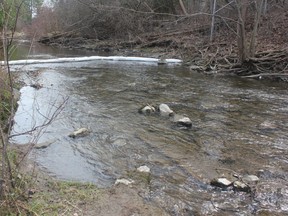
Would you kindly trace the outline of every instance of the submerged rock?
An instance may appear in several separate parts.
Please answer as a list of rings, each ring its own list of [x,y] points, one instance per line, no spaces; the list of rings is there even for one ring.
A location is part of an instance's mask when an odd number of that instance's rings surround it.
[[[58,140],[50,140],[45,142],[39,143],[38,143],[35,145],[34,146],[35,149],[44,149],[48,147],[52,144]]]
[[[77,137],[81,137],[85,136],[89,134],[89,130],[86,128],[81,128],[77,130],[70,134],[69,133],[69,137],[76,138]]]
[[[128,186],[129,185],[133,184],[135,182],[133,180],[123,179],[125,178],[121,179],[117,179],[115,182],[115,185],[123,184]]]
[[[193,127],[192,126],[192,120],[191,122],[190,118],[180,115],[175,114],[173,117],[173,122],[177,124],[177,126],[181,126],[179,127],[183,126],[189,128]]]
[[[222,188],[226,188],[232,185],[232,182],[229,180],[225,178],[215,178],[217,179],[213,179],[210,184],[214,186],[220,187]]]
[[[154,107],[148,104],[148,105],[145,106],[139,109],[139,113],[144,114],[150,114],[155,112],[156,110]]]
[[[167,104],[160,104],[159,107],[159,111],[162,116],[169,116],[173,115],[174,112],[170,108]]]
[[[150,173],[150,168],[146,166],[141,166],[137,168],[138,173],[139,172]]]
[[[273,130],[277,129],[277,126],[274,122],[270,121],[266,121],[262,122],[259,126],[259,129],[262,130]]]

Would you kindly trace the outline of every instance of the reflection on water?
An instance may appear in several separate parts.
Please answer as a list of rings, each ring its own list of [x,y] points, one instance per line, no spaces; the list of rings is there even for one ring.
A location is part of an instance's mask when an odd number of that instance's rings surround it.
[[[288,140],[287,135],[288,99],[286,85],[220,76],[213,77],[201,75],[183,68],[124,62],[107,62],[99,61],[83,63],[28,66],[20,70],[38,71],[39,75],[33,78],[22,73],[22,78],[29,83],[37,81],[44,86],[39,91],[27,86],[21,90],[22,94],[15,120],[14,133],[21,132],[41,123],[62,103],[65,98],[69,97],[67,105],[56,121],[41,131],[41,137],[38,133],[15,137],[12,141],[22,144],[27,143],[32,137],[41,142],[56,140],[49,148],[34,151],[37,162],[58,178],[94,182],[98,185],[104,187],[110,186],[117,178],[125,176],[131,171],[144,164],[151,168],[150,191],[140,196],[164,208],[173,215],[251,215],[265,209],[274,212],[288,212],[287,155]],[[252,194],[238,193],[231,191],[222,191],[209,186],[210,179],[231,171],[243,174],[257,174],[260,178],[259,185]],[[185,114],[194,122],[191,130],[176,129],[168,119],[155,115],[145,116],[138,113],[138,108],[148,103],[153,104],[167,103],[176,113]],[[68,134],[80,127],[90,128],[91,132],[88,136],[75,139],[69,138]]]
[[[10,60],[29,59],[47,59],[57,57],[65,57],[84,56],[88,56],[93,55],[93,51],[83,50],[73,50],[65,48],[54,47],[50,47],[42,45],[36,42],[30,43],[32,42],[26,41],[20,41],[20,43],[16,41],[11,48],[9,54],[10,52]],[[105,55],[105,53],[98,53],[98,55]],[[3,60],[2,56],[0,56],[0,60]]]

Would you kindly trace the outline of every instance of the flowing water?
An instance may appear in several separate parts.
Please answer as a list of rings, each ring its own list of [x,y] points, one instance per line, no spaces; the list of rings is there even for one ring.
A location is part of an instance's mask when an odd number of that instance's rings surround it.
[[[24,144],[32,141],[53,143],[46,148],[34,150],[33,155],[41,167],[58,178],[63,179],[93,182],[100,187],[110,187],[117,178],[126,177],[139,166],[145,165],[151,168],[149,190],[140,194],[145,200],[165,209],[172,215],[251,215],[270,212],[282,215],[288,214],[288,95],[287,84],[265,82],[234,77],[216,76],[207,76],[191,71],[184,67],[131,62],[96,61],[92,62],[80,62],[19,66],[12,68],[21,72],[20,78],[28,84],[39,83],[44,86],[38,90],[29,86],[21,88],[21,98],[15,118],[14,133],[21,133],[45,122],[51,117],[57,108],[67,100],[64,108],[54,121],[46,127],[25,135],[13,137],[12,141],[19,144]],[[210,186],[211,179],[232,172],[257,175],[260,180],[251,193],[224,190]],[[188,116],[194,122],[191,129],[178,128],[167,118],[156,115],[140,115],[137,109],[146,104],[158,105],[166,102],[174,112]],[[81,127],[87,128],[92,132],[87,136],[74,139],[67,135]],[[58,56],[57,52],[49,52],[49,47],[43,50],[36,47],[33,51],[33,59],[44,55]],[[67,51],[66,56],[74,55],[72,51]]]

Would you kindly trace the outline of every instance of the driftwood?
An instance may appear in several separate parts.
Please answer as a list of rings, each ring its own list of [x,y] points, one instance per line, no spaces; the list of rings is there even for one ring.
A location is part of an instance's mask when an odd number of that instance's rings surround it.
[[[284,49],[282,50],[273,50],[262,52],[257,53],[254,58],[249,58],[247,61],[242,64],[238,71],[236,71],[236,74],[244,76],[250,78],[271,78],[273,79],[278,78],[284,81],[288,80],[287,79],[288,73],[288,49]]]
[[[196,66],[194,65],[190,68],[193,70],[197,70],[205,72],[224,73],[231,73],[248,78],[265,78],[276,79],[284,81],[288,81],[288,48],[283,49],[279,50],[270,50],[259,52],[252,58],[247,59],[243,64],[239,64],[238,61],[237,55],[233,54],[232,47],[230,51],[222,52],[224,51],[220,49],[217,45],[214,52],[209,51],[208,48],[200,50],[201,56],[202,61],[195,64],[200,66]]]

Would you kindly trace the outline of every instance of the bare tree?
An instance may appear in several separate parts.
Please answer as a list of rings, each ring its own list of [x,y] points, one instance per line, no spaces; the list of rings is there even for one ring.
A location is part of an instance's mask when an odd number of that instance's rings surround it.
[[[179,0],[179,4],[184,15],[188,15],[186,8],[182,0]]]
[[[215,24],[215,20],[216,8],[217,0],[213,0],[213,4],[212,15],[211,25],[210,38],[210,42],[212,42],[213,38]]]
[[[238,52],[238,56],[241,63],[243,63],[246,59],[247,61],[248,56],[246,40],[246,34],[245,27],[246,15],[248,4],[248,0],[241,0],[243,1],[236,0],[236,7],[238,15],[237,32],[237,36]]]
[[[258,28],[262,12],[263,6],[263,4],[264,0],[254,0],[255,8],[256,11],[254,19],[254,24],[251,38],[250,43],[250,57],[254,57],[255,56],[257,40]]]

